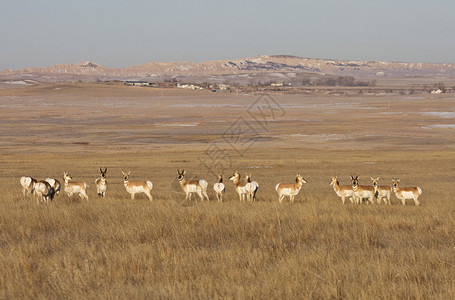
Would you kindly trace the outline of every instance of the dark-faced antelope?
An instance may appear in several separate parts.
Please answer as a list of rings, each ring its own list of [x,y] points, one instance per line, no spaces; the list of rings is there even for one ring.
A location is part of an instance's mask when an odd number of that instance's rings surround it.
[[[185,171],[184,169],[181,173],[178,168],[177,170],[178,176],[177,178],[183,189],[186,195],[185,200],[191,200],[191,196],[193,193],[197,193],[203,202],[204,196],[209,202],[209,198],[206,190],[207,190],[208,185],[207,181],[203,179],[199,180],[195,180],[187,181],[184,176],[185,176]]]
[[[107,183],[106,178],[107,168],[105,168],[104,172],[100,167],[100,178],[97,178],[95,181],[96,186],[98,195],[99,196],[104,199],[107,188]]]
[[[126,189],[126,191],[130,194],[131,198],[131,200],[134,200],[135,194],[138,193],[145,193],[150,201],[154,200],[153,199],[151,192],[153,185],[151,181],[139,181],[133,182],[129,181],[130,172],[126,173],[122,172],[124,181],[124,185]]]
[[[83,199],[85,198],[88,202],[88,196],[86,192],[86,190],[88,186],[85,182],[70,182],[73,178],[66,172],[63,173],[64,185],[64,192],[68,195],[66,196],[70,197],[74,194],[79,194],[79,196]]]
[[[213,187],[216,194],[217,200],[220,202],[222,202],[222,199],[224,195],[225,191],[225,184],[224,186],[222,175],[219,175],[218,178],[218,182],[214,184],[214,186]]]
[[[353,197],[353,189],[351,185],[346,185],[340,186],[337,177],[332,177],[330,184],[331,185],[332,185],[335,192],[341,199],[343,204],[345,204],[345,199],[348,198],[352,204],[353,202],[354,204]]]
[[[34,184],[34,193],[37,197],[37,203],[40,203],[40,199],[47,203],[50,199],[52,201],[54,197],[54,188],[46,181],[40,181],[42,180],[38,181]]]
[[[296,182],[294,183],[278,183],[276,186],[276,190],[279,195],[279,203],[283,203],[282,202],[285,196],[289,196],[291,204],[292,203],[294,202],[294,197],[298,194],[302,187],[304,183],[308,183],[307,182],[299,173],[296,178]]]
[[[36,181],[36,180],[31,177],[24,176],[20,178],[20,182],[22,187],[22,191],[24,198],[26,195],[27,194],[32,194]]]
[[[242,201],[244,200],[244,196],[246,200],[246,198],[248,193],[246,189],[246,186],[247,182],[240,182],[240,175],[236,170],[235,173],[228,179],[231,180],[233,182],[235,189],[239,196],[239,200]]]
[[[375,189],[375,195],[377,199],[377,203],[380,204],[381,200],[384,199],[384,203],[389,205],[391,204],[390,200],[391,196],[391,193],[392,189],[388,186],[383,185],[379,186],[378,185],[379,177],[375,179],[371,177],[372,182]]]
[[[55,195],[59,195],[61,189],[61,185],[59,180],[52,178],[46,178],[45,181],[49,183],[54,190],[55,194]]]
[[[360,204],[365,197],[371,204],[375,204],[374,203],[373,199],[375,194],[375,190],[373,186],[368,186],[360,185],[358,184],[358,180],[359,176],[354,177],[352,176],[351,175],[351,179],[353,191],[353,197],[356,204]]]
[[[407,199],[413,199],[415,203],[416,207],[420,205],[420,202],[418,200],[419,196],[423,193],[420,187],[411,187],[401,188],[399,187],[399,183],[400,179],[396,180],[392,178],[393,186],[393,190],[396,196],[401,201],[404,206]]]
[[[249,201],[256,201],[256,194],[259,187],[259,185],[257,181],[252,181],[251,178],[251,174],[249,174],[245,176],[245,180],[246,184],[245,187],[247,192],[248,200]]]

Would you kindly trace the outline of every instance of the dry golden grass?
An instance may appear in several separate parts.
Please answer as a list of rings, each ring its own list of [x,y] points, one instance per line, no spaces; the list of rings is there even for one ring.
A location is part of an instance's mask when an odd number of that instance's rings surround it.
[[[191,118],[193,114],[205,114],[203,107],[197,112],[152,105],[136,118],[129,113],[115,110],[103,113],[101,121],[86,127],[72,119],[87,121],[97,115],[73,117],[62,108],[53,108],[53,114],[66,116],[68,123],[58,120],[66,129],[50,135],[47,131],[56,121],[55,115],[49,122],[26,117],[27,112],[0,112],[6,117],[0,127],[8,142],[1,147],[0,166],[0,298],[132,298],[136,299],[163,298],[200,299],[234,298],[277,299],[287,298],[348,299],[455,299],[455,210],[453,194],[455,155],[452,142],[443,144],[454,136],[450,129],[431,135],[412,128],[425,125],[423,120],[393,118],[383,125],[387,129],[406,128],[405,133],[417,135],[402,142],[382,131],[383,116],[376,110],[366,110],[365,116],[355,115],[358,124],[347,123],[352,116],[341,116],[336,127],[336,117],[326,116],[327,122],[322,123],[315,107],[307,116],[301,111],[288,111],[284,120],[279,120],[263,135],[271,139],[256,144],[224,170],[226,190],[225,202],[217,204],[212,187],[216,178],[208,176],[198,160],[210,144],[235,117],[220,113],[210,115],[201,120]],[[380,184],[390,184],[390,177],[400,177],[402,185],[419,185],[423,191],[420,208],[409,201],[405,207],[392,195],[392,205],[343,205],[329,184],[331,176],[339,176],[341,184],[348,184],[350,174],[360,176],[360,184],[370,184],[370,176],[381,177]],[[89,202],[60,195],[52,203],[39,205],[30,197],[22,198],[19,177],[26,175],[42,179],[49,176],[59,178],[67,170],[76,181],[86,181],[89,185]],[[152,144],[137,140],[139,131],[147,139],[147,113],[151,119],[171,113],[174,118],[171,122],[199,122],[204,125],[212,124],[215,133],[199,128],[170,128],[175,138],[163,143]],[[176,168],[185,168],[188,174],[208,179],[210,201],[179,204],[184,195],[176,181]],[[309,134],[344,134],[350,130],[380,134],[379,140],[355,138],[345,141],[296,141],[289,143],[273,139],[281,135],[298,134]],[[251,173],[259,183],[258,203],[239,202],[232,185],[226,178],[236,170],[242,174]],[[152,203],[143,194],[131,201],[122,184],[121,170],[131,172],[131,180],[150,180],[154,183]],[[298,172],[308,180],[292,205],[286,199],[281,206],[274,188],[277,182],[292,182]],[[105,199],[97,198],[94,181],[99,175],[99,167],[108,167],[108,188]],[[35,94],[51,100],[56,90],[50,87],[45,91],[14,91],[13,99],[25,101]],[[83,101],[92,91],[75,89],[67,95],[72,101]],[[364,105],[383,107],[387,99],[367,98]],[[132,101],[129,92],[119,88],[111,97]],[[110,132],[126,134],[108,143],[102,128]],[[204,94],[188,94],[192,102],[199,95],[203,103],[211,100]],[[26,134],[26,128],[36,131],[39,139]],[[179,103],[180,91],[174,92],[172,103]],[[164,129],[150,125],[152,136]],[[71,144],[72,137],[76,141],[87,140],[89,144]],[[241,96],[238,101],[255,100],[250,96]],[[227,121],[220,126],[210,122],[221,119]],[[451,100],[440,99],[446,110]],[[187,139],[188,143],[176,144],[174,139]],[[406,106],[405,100],[397,99],[396,105]],[[32,115],[50,113],[42,108]],[[305,126],[299,125],[298,118],[307,119]],[[215,100],[222,101],[234,96],[220,96]],[[327,98],[304,100],[316,103]],[[9,129],[12,124],[18,126],[13,134]],[[425,110],[420,101],[415,110]],[[71,129],[72,120],[81,126]],[[141,89],[144,98],[152,97]],[[421,142],[426,138],[431,138],[431,143]],[[353,100],[334,98],[340,102]],[[284,101],[294,101],[284,96]]]
[[[377,159],[400,163],[400,170],[367,163],[361,174],[383,174],[390,169],[395,174],[404,174],[422,187],[421,208],[409,203],[403,207],[394,196],[391,206],[377,205],[343,206],[329,185],[330,175],[339,175],[346,184],[348,171],[354,170],[357,162],[347,153],[305,150],[306,158],[295,159],[289,172],[282,168],[289,161],[280,157],[280,149],[271,149],[266,160],[261,162],[261,154],[252,149],[250,157],[240,159],[234,169],[257,155],[257,165],[270,167],[251,172],[260,183],[257,203],[239,203],[231,185],[227,182],[227,194],[225,203],[195,201],[188,207],[180,206],[173,200],[172,189],[176,174],[175,169],[183,164],[174,162],[182,154],[172,151],[164,153],[136,153],[136,162],[128,160],[128,155],[112,155],[106,158],[96,155],[83,155],[63,160],[56,155],[30,155],[23,163],[28,166],[27,174],[46,175],[71,166],[75,179],[89,182],[89,202],[61,195],[48,205],[37,205],[31,198],[23,199],[20,193],[19,178],[25,170],[17,167],[18,154],[2,159],[1,185],[5,188],[0,205],[0,224],[1,228],[0,261],[3,270],[0,274],[0,298],[220,298],[436,298],[445,299],[454,297],[455,259],[455,210],[450,193],[438,189],[449,187],[453,176],[443,168],[444,162],[455,162],[453,153],[435,153],[430,156],[425,152],[380,154]],[[152,204],[142,195],[132,202],[123,187],[120,176],[123,163],[130,165],[134,178],[150,178],[154,184]],[[274,183],[292,178],[299,168],[309,181],[293,203],[278,204]],[[93,181],[98,174],[95,165],[101,161],[109,166],[108,175],[109,188],[105,200],[96,197]],[[187,170],[197,170],[197,152],[187,152]],[[413,176],[426,170],[435,174],[427,179]],[[334,174],[326,174],[328,166],[333,164]],[[288,154],[296,155],[301,149],[289,149]],[[416,169],[413,161],[419,157],[421,166]],[[213,190],[209,190],[210,199],[215,200]],[[318,159],[324,163],[318,167]],[[43,165],[44,160],[53,162]]]

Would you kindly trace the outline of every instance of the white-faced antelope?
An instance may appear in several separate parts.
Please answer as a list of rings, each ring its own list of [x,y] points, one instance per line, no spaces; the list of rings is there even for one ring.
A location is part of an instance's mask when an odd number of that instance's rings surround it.
[[[199,180],[195,180],[187,181],[184,176],[185,176],[185,171],[184,169],[181,173],[178,168],[177,170],[178,176],[177,178],[183,189],[186,195],[185,200],[191,200],[191,196],[193,193],[197,193],[203,202],[204,196],[209,202],[209,198],[206,190],[207,190],[208,185],[207,181],[203,179]]]
[[[350,175],[352,184],[354,201],[357,203],[355,204],[360,204],[365,197],[372,204],[374,204],[373,197],[374,199],[375,192],[375,188],[372,186],[368,186],[360,185],[358,184],[358,180],[359,176],[354,177]]]
[[[24,198],[26,195],[27,194],[32,194],[33,192],[34,186],[36,182],[36,180],[31,177],[24,176],[20,178],[20,182],[22,187],[22,191]]]
[[[122,172],[124,181],[124,185],[126,189],[126,191],[130,194],[131,198],[131,200],[134,200],[135,194],[138,193],[145,193],[150,201],[154,200],[153,199],[151,192],[153,185],[151,181],[139,181],[133,182],[129,181],[130,172],[126,173]]]
[[[379,186],[378,185],[379,177],[375,179],[371,177],[372,182],[375,189],[375,195],[377,199],[377,203],[380,204],[381,200],[384,199],[384,203],[389,205],[391,204],[390,200],[391,196],[391,193],[392,189],[388,186],[383,185]]]
[[[246,187],[245,185],[245,187],[247,192],[248,200],[249,201],[256,201],[256,194],[259,187],[259,185],[257,181],[252,181],[251,178],[251,174],[249,174],[245,176]]]
[[[40,199],[47,203],[50,199],[52,201],[54,197],[54,189],[47,181],[43,181],[39,180],[34,185],[34,193],[37,197],[37,203],[40,203]]]
[[[52,178],[46,178],[45,181],[49,183],[54,190],[55,194],[55,195],[59,195],[61,189],[61,185],[59,180]]]
[[[285,196],[289,196],[291,204],[292,203],[294,202],[294,197],[298,194],[302,187],[304,183],[308,183],[307,182],[299,173],[296,178],[296,183],[278,183],[275,188],[276,190],[279,195],[279,203],[283,203],[282,202]]]
[[[413,199],[415,203],[416,206],[420,206],[420,202],[418,200],[419,196],[423,193],[420,187],[411,187],[401,188],[399,187],[399,183],[400,179],[396,180],[392,178],[393,185],[393,189],[396,196],[401,201],[404,206],[405,204],[406,199]]]
[[[213,187],[216,194],[217,200],[220,202],[222,202],[222,199],[224,195],[225,191],[225,184],[224,186],[222,175],[219,175],[218,178],[218,182],[214,184],[214,186]]]
[[[228,179],[231,180],[233,182],[235,189],[239,196],[239,200],[242,201],[244,200],[244,196],[246,200],[246,198],[248,193],[246,189],[246,186],[247,182],[240,182],[240,175],[236,170],[235,173]]]
[[[104,172],[100,167],[100,178],[97,178],[95,181],[96,186],[98,195],[102,198],[104,199],[107,188],[107,183],[106,178],[107,168],[105,168]]]
[[[70,182],[73,178],[66,172],[63,173],[64,185],[64,192],[68,195],[66,196],[70,197],[74,194],[79,194],[79,196],[83,199],[85,198],[88,202],[88,196],[86,192],[86,190],[88,186],[85,182]]]
[[[341,199],[343,204],[345,204],[345,199],[348,198],[352,204],[353,202],[354,204],[353,197],[353,189],[351,185],[346,185],[340,186],[337,177],[332,177],[330,184],[331,185],[332,185],[335,192]]]

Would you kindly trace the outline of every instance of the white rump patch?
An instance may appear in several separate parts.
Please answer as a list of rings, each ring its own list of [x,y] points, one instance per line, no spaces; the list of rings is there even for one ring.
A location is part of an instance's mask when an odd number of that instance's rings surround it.
[[[202,179],[200,180],[199,181],[199,185],[203,188],[201,189],[206,190],[208,186],[208,182],[206,180]]]
[[[55,184],[55,179],[50,178],[46,178],[45,181],[47,182],[52,186],[56,185]]]
[[[24,187],[28,187],[31,183],[32,182],[32,178],[28,177],[21,177],[20,181],[22,186]]]

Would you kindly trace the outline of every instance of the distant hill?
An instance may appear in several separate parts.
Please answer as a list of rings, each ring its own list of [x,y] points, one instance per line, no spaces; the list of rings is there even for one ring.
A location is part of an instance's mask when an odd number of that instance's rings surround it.
[[[178,80],[200,82],[233,82],[247,84],[262,81],[290,81],[300,79],[304,76],[353,76],[357,78],[402,77],[425,76],[455,76],[455,64],[410,63],[396,62],[364,61],[354,61],[306,58],[287,55],[260,55],[262,56],[231,60],[220,60],[197,63],[189,62],[152,62],[141,65],[122,68],[107,68],[94,62],[86,62],[74,64],[61,64],[43,68],[27,68],[19,70],[6,70],[0,72],[0,81],[13,80],[32,80],[44,82],[72,81],[145,80],[152,82],[156,82],[174,78]]]

